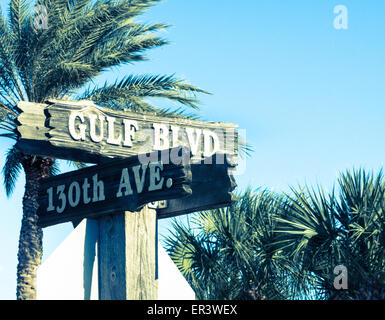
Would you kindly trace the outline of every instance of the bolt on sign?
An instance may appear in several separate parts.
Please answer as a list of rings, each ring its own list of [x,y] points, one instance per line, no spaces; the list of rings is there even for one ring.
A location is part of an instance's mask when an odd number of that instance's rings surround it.
[[[138,211],[147,203],[160,200],[183,197],[191,194],[190,184],[192,179],[189,161],[182,161],[182,155],[190,152],[185,149],[175,148],[169,152],[179,155],[179,161],[163,161],[160,152],[154,152],[149,155],[140,155],[120,160],[110,161],[104,164],[89,167],[43,179],[40,187],[38,200],[39,206],[38,213],[39,217],[38,224],[43,227],[78,219],[96,217],[105,214],[127,211]]]
[[[236,125],[230,123],[216,122],[205,122],[188,119],[157,116],[151,113],[136,113],[128,111],[117,111],[100,107],[89,101],[50,101],[45,104],[40,104],[21,101],[17,106],[20,113],[17,119],[17,127],[16,132],[19,136],[17,146],[27,153],[90,163],[98,163],[115,158],[124,158],[153,151],[164,150],[179,146],[184,146],[190,149],[193,157],[198,158],[210,157],[216,153],[223,153],[232,154],[236,153],[237,136]]]

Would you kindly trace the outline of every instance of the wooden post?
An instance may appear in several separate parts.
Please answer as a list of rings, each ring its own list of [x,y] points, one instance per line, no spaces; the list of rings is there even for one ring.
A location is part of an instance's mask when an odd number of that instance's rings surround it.
[[[156,221],[156,211],[145,206],[141,211],[135,212],[131,212],[127,211],[122,213],[104,216],[99,218],[99,248],[98,252],[99,256],[99,300],[156,300],[158,296],[158,286],[156,276],[156,260],[157,256],[156,251],[157,246]]]

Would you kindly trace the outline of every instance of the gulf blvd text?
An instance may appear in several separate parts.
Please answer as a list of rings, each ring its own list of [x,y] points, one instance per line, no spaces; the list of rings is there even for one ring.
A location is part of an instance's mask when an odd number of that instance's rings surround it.
[[[132,148],[137,137],[139,141],[147,140],[147,145],[140,148],[144,152],[148,150],[148,145],[152,145],[152,151],[163,150],[180,146],[187,146],[191,151],[192,156],[203,155],[203,157],[210,157],[219,151],[224,149],[223,143],[227,149],[234,150],[234,139],[224,140],[230,135],[225,135],[223,131],[227,129],[205,129],[190,127],[183,127],[166,123],[151,123],[151,128],[140,128],[140,122],[131,119],[108,116],[101,113],[82,111],[74,111],[69,114],[68,121],[68,131],[71,138],[76,141],[91,141],[97,144],[103,141],[110,145]]]
[[[17,125],[16,132],[18,136],[17,147],[27,153],[89,163],[103,163],[107,160],[123,158],[182,146],[188,148],[191,152],[193,159],[199,159],[208,158],[217,153],[237,155],[238,143],[237,125],[224,122],[207,122],[169,115],[160,115],[156,113],[140,113],[127,110],[113,110],[98,106],[89,101],[53,101],[41,104],[22,101],[17,106],[20,113],[17,118]]]

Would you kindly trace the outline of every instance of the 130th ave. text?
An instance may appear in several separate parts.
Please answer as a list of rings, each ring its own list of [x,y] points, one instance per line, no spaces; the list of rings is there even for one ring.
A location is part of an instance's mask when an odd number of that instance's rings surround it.
[[[85,177],[80,181],[72,181],[69,185],[61,184],[55,187],[49,187],[46,191],[48,198],[47,212],[63,213],[68,206],[72,208],[76,207],[80,204],[88,204],[106,200],[104,182],[98,178],[98,173],[90,177]],[[121,170],[120,179],[116,192],[112,193],[117,198],[133,195],[134,193],[139,194],[145,191],[149,192],[163,189],[164,187],[169,188],[172,186],[172,178],[164,179],[161,174],[164,168],[162,162],[155,162],[157,163],[142,164],[134,166],[130,168],[124,168]],[[144,189],[146,179],[149,181],[146,190]]]

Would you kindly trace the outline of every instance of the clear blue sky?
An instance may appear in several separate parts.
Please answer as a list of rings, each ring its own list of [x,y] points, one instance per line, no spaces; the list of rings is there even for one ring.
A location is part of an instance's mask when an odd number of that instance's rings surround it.
[[[318,183],[329,189],[340,172],[357,166],[378,171],[384,164],[385,152],[385,6],[384,0],[313,0],[245,0],[241,2],[225,0],[165,0],[139,19],[148,22],[167,22],[173,26],[163,35],[171,41],[170,45],[152,51],[149,55],[151,61],[124,67],[100,78],[112,81],[129,73],[175,74],[213,93],[209,96],[202,96],[201,115],[204,120],[235,122],[246,131],[247,139],[256,150],[247,161],[246,173],[236,178],[240,187],[266,187],[279,191],[287,191],[289,186],[307,183],[311,185]],[[5,197],[4,190],[0,188],[0,241],[1,245],[0,266],[0,299],[15,299],[17,247],[21,216],[21,201],[24,185],[24,177],[20,177],[15,193],[9,200]],[[72,230],[72,225],[68,223],[44,229],[44,257],[45,259]],[[348,30],[336,30],[333,26],[334,15],[333,10],[336,5],[345,5],[348,10]],[[6,150],[11,143],[3,138],[0,142],[0,167],[2,167]],[[160,229],[163,234],[168,223],[164,220]],[[63,169],[68,170],[64,163]]]

